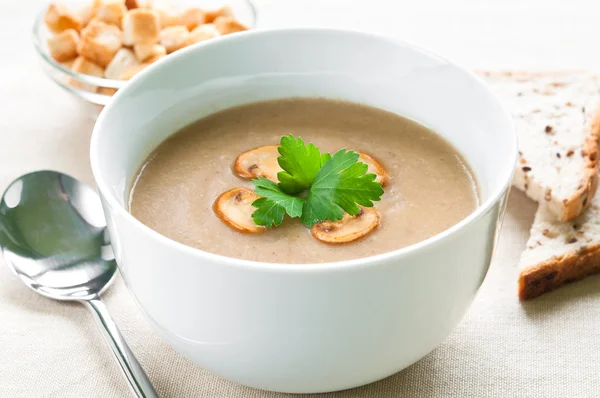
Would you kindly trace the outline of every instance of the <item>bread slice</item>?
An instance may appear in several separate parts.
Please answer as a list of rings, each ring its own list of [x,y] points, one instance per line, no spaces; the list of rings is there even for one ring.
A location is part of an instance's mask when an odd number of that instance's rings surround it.
[[[527,194],[531,199],[545,204],[544,208],[560,220],[567,221],[577,217],[588,205],[594,196],[598,185],[598,141],[600,137],[599,114],[596,109],[600,101],[600,77],[586,72],[540,73],[528,73],[482,72],[483,76],[504,101],[513,116],[519,140],[520,157],[512,184]]]
[[[600,195],[596,195],[592,201],[591,205],[579,216],[568,222],[560,222],[543,202],[538,208],[526,248],[521,257],[519,264],[518,294],[520,299],[524,300],[533,298],[564,285],[600,272]]]

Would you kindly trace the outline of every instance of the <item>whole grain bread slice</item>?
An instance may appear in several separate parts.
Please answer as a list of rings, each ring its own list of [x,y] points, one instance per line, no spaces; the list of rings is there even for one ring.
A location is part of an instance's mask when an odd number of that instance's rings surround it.
[[[591,205],[579,216],[568,222],[558,221],[545,203],[541,203],[537,211],[526,248],[521,257],[519,264],[518,296],[523,300],[530,299],[569,283],[600,272],[600,194],[592,200]]]
[[[598,185],[598,141],[600,137],[600,113],[596,111],[600,100],[600,76],[585,72],[559,72],[537,73],[515,72],[480,72],[484,78],[499,95],[513,116],[519,141],[520,156],[513,181],[513,185],[527,194],[531,199],[545,204],[544,208],[560,220],[567,221],[577,217],[588,205],[594,196]]]

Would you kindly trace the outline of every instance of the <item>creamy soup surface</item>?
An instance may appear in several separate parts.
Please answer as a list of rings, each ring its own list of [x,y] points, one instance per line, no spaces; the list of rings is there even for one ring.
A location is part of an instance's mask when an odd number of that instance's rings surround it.
[[[391,113],[363,105],[317,98],[311,99],[291,99],[259,102],[228,109],[196,121],[162,143],[146,161],[140,170],[130,194],[130,212],[144,224],[167,237],[184,244],[213,253],[248,260],[287,263],[312,263],[342,261],[375,255],[405,247],[440,233],[463,219],[478,206],[477,186],[467,166],[455,149],[431,130],[415,122]],[[387,170],[389,177],[382,199],[374,204],[381,217],[380,225],[374,232],[355,242],[335,245],[319,242],[299,220],[286,218],[281,226],[256,234],[238,232],[222,222],[213,212],[212,204],[220,194],[235,187],[254,188],[249,180],[238,177],[232,166],[238,155],[255,147],[278,144],[281,137],[290,133],[331,153],[343,148],[364,152],[376,158]]]

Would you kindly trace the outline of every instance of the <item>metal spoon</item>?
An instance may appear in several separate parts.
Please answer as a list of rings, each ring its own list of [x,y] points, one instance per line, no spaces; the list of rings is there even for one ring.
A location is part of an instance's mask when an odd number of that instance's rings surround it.
[[[52,171],[38,171],[23,176],[11,183],[4,193],[0,202],[0,247],[8,267],[31,289],[52,299],[81,302],[92,312],[95,319],[135,394],[139,397],[158,397],[142,368],[127,345],[100,298],[100,293],[106,289],[115,276],[117,268],[106,228],[106,224],[99,198],[90,187],[65,174]]]

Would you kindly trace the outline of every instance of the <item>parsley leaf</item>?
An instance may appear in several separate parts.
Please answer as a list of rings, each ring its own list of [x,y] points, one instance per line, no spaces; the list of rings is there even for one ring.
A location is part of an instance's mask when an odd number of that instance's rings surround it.
[[[258,209],[252,215],[253,219],[256,224],[268,227],[280,225],[286,213],[293,218],[301,216],[304,202],[304,198],[295,197],[282,192],[274,182],[264,178],[260,177],[252,182],[255,186],[255,192],[262,197],[254,201],[252,205]]]
[[[359,154],[355,152],[341,149],[332,156],[328,153],[321,154],[320,150],[311,143],[306,145],[301,138],[297,139],[292,135],[282,137],[278,150],[281,156],[277,159],[283,171],[278,174],[279,184],[261,177],[253,181],[255,192],[262,197],[251,203],[257,209],[252,215],[255,224],[268,227],[280,226],[286,213],[293,218],[299,217],[305,225],[311,227],[315,224],[327,220],[334,221],[341,220],[345,212],[354,216],[360,212],[360,206],[373,207],[373,201],[378,201],[384,192],[381,183],[375,182],[376,174],[366,174],[368,166],[362,162],[358,162]],[[296,196],[308,190],[307,198]]]
[[[359,155],[355,152],[342,149],[337,152],[321,169],[316,175],[304,206],[301,218],[303,223],[310,227],[317,223],[326,220],[335,221],[343,219],[344,211],[351,215],[359,214],[360,209],[359,205],[367,207],[373,207],[373,201],[379,201],[381,196],[384,192],[380,183],[374,181],[376,174],[366,174],[368,166],[358,160]]]
[[[323,165],[328,161],[331,156],[329,153],[321,154],[320,150],[313,143],[305,144],[301,137],[296,139],[292,134],[281,138],[280,145],[278,149],[281,156],[277,159],[280,166],[284,171],[278,173],[279,187],[283,192],[294,195],[306,190],[310,187],[315,177]]]

